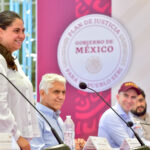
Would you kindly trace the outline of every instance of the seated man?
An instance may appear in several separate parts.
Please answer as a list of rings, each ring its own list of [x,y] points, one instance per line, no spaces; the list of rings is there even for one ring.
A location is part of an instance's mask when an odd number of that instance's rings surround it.
[[[60,115],[60,110],[63,104],[65,99],[66,89],[66,82],[65,78],[59,75],[55,74],[45,74],[42,78],[39,88],[40,92],[40,103],[37,103],[36,107],[46,118],[54,129],[55,129],[62,141],[64,140],[63,127],[63,121],[59,115]],[[31,142],[31,146],[32,150],[41,150],[48,147],[57,145],[59,144],[52,132],[49,126],[46,121],[42,118],[40,114],[38,114],[39,125],[41,133],[41,137],[37,138],[33,138]],[[78,144],[78,149],[82,148],[83,145],[84,147],[84,140],[82,139],[78,139],[77,141],[76,139],[76,144]]]
[[[147,112],[147,105],[145,97],[146,97],[144,91],[141,89],[140,88],[141,93],[137,98],[135,106],[133,107],[131,111],[133,115],[135,121],[139,121],[142,127],[144,132],[143,131],[143,136],[145,139],[150,141],[150,126],[145,124],[150,124],[150,116]]]
[[[133,138],[134,136],[134,135],[130,128],[114,113],[112,109],[107,109],[109,110],[105,111],[101,118],[99,123],[98,136],[106,138],[111,146],[111,147],[115,148],[119,148],[124,140],[126,139],[124,138]],[[124,82],[120,88],[116,97],[117,98],[117,102],[115,106],[113,106],[113,108],[126,122],[133,121],[133,120],[132,116],[130,112],[132,108],[135,104],[137,97],[140,93],[139,89],[135,83],[131,82]]]

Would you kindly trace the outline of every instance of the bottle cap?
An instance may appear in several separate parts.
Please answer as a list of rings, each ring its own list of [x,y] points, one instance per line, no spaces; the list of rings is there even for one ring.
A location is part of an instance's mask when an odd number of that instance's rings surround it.
[[[71,117],[72,116],[68,115],[65,117],[70,119]]]

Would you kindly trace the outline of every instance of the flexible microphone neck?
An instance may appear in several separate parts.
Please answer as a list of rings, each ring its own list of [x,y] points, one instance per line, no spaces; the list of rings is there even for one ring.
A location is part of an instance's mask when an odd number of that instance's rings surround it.
[[[36,110],[47,123],[51,129],[51,130],[53,134],[57,140],[59,144],[63,144],[63,142],[56,131],[51,125],[43,114],[31,103],[19,89],[7,78],[4,74],[0,73],[14,88],[18,91],[29,104]]]
[[[109,103],[97,92],[93,89],[87,86],[86,83],[82,82],[79,84],[80,89],[86,89],[86,88],[92,91],[99,97],[100,97],[107,106],[112,109],[115,114],[129,127],[132,131],[137,139],[141,145],[141,146],[145,146],[145,145],[141,139],[138,135],[132,128],[133,123],[132,125],[131,122],[128,122],[128,123],[114,110],[116,109],[113,109]]]

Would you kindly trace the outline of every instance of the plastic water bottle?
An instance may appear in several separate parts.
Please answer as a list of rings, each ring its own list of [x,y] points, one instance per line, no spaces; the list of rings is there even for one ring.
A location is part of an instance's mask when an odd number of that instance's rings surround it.
[[[72,121],[71,116],[66,116],[66,119],[64,123],[64,143],[69,146],[71,150],[75,150],[75,126],[73,120]]]
[[[136,121],[134,127],[133,127],[135,132],[142,138],[143,137],[144,133],[143,129],[140,123],[140,121]]]

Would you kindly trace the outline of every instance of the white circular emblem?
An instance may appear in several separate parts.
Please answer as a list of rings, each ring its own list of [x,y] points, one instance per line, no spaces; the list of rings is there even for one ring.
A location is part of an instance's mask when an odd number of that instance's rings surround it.
[[[117,82],[121,80],[127,71],[129,67],[131,60],[132,48],[130,39],[128,34],[124,27],[118,22],[114,19],[110,17],[104,15],[96,14],[87,15],[76,20],[70,24],[64,32],[60,40],[58,47],[58,62],[60,69],[62,73],[70,84],[79,89],[79,82],[85,82],[88,86],[88,87],[92,88],[98,92],[106,90],[110,88]],[[88,93],[92,91],[87,90]]]

